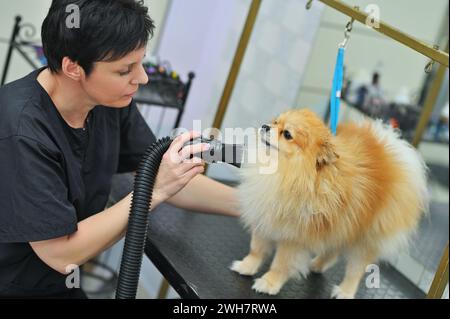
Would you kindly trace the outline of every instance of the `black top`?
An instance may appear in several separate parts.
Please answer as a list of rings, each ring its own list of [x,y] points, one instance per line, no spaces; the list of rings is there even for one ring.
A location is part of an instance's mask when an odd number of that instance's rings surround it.
[[[110,190],[112,176],[117,172],[128,172],[136,170],[139,162],[146,149],[155,141],[155,137],[140,114],[134,101],[130,106],[120,109],[97,106],[89,113],[85,128],[81,129],[73,129],[64,121],[47,93],[37,81],[41,68],[21,79],[0,88],[0,296],[66,296],[74,290],[67,290],[65,283],[66,277],[46,265],[33,251],[28,242],[48,240],[77,232],[77,223],[103,210],[106,204]]]

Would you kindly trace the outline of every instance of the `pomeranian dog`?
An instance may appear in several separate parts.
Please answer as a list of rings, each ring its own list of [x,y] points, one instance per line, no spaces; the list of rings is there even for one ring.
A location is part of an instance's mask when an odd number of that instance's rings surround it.
[[[274,151],[278,159],[278,167],[274,174],[259,174],[257,164],[248,164],[242,168],[242,182],[238,189],[242,212],[241,220],[252,233],[249,253],[243,260],[232,263],[231,269],[243,275],[255,275],[275,244],[276,252],[269,271],[255,281],[252,288],[258,292],[273,295],[277,294],[288,279],[299,274],[306,278],[310,270],[317,273],[324,272],[335,263],[341,254],[346,260],[345,277],[339,286],[334,286],[331,297],[338,298],[354,298],[367,266],[404,248],[427,206],[426,166],[414,148],[400,137],[396,131],[380,122],[349,123],[340,125],[335,137],[314,112],[304,109],[285,112],[269,124],[262,126],[259,133],[260,143]]]

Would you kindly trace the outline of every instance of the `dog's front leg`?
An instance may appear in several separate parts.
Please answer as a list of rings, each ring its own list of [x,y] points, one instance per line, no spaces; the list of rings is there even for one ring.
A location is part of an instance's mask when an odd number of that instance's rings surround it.
[[[353,299],[358,289],[360,281],[365,274],[366,266],[373,262],[375,254],[374,252],[367,248],[364,249],[360,248],[361,249],[356,248],[347,255],[347,262],[344,279],[339,286],[335,286],[332,292],[332,298],[343,299]]]
[[[234,261],[230,268],[232,270],[242,275],[246,275],[251,276],[257,273],[258,270],[267,255],[271,249],[271,245],[270,241],[262,237],[255,232],[252,233],[250,252],[242,261]]]
[[[339,252],[335,251],[328,251],[320,254],[313,259],[310,266],[310,270],[315,273],[323,273],[328,269],[332,267],[337,261],[338,260]]]
[[[308,276],[309,270],[310,255],[308,251],[300,249],[298,245],[284,242],[280,242],[277,246],[277,250],[269,271],[260,278],[256,280],[252,288],[258,292],[265,293],[276,296],[284,284],[289,278],[293,277],[299,273],[304,277]]]

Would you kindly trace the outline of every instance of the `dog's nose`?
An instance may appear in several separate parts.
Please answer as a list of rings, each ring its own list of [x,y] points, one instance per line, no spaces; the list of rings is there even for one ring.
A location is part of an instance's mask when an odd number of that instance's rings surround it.
[[[262,126],[262,130],[266,132],[270,131],[271,128],[269,128],[271,127],[265,124],[263,125]]]

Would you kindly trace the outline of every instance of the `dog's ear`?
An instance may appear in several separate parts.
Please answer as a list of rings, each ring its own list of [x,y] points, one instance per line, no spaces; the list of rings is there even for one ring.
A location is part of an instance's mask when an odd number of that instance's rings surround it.
[[[320,150],[317,159],[316,165],[317,169],[320,169],[326,165],[329,165],[334,163],[339,159],[339,155],[335,152],[335,148],[333,144],[329,141],[327,140],[328,141],[324,141],[320,147]]]

